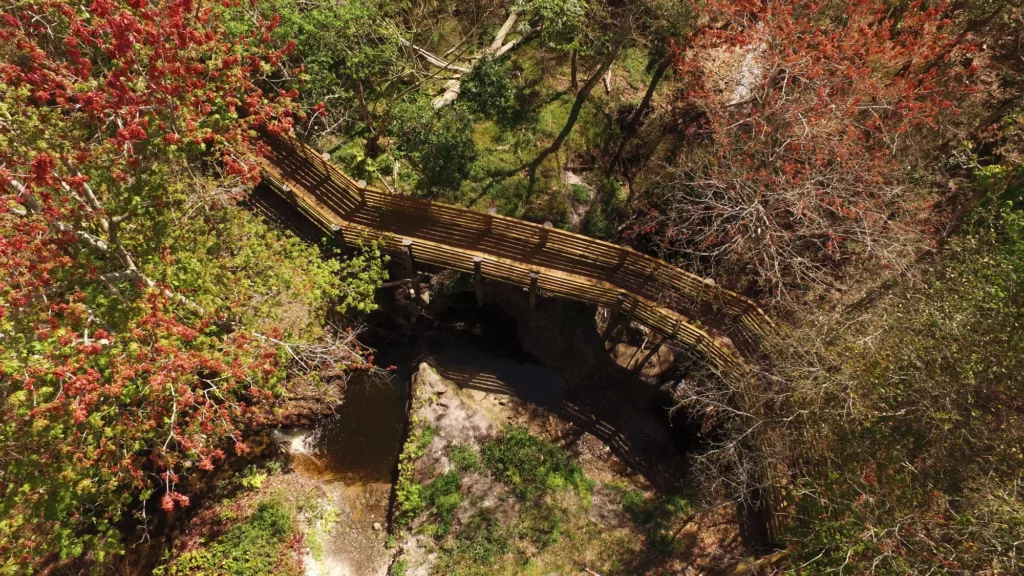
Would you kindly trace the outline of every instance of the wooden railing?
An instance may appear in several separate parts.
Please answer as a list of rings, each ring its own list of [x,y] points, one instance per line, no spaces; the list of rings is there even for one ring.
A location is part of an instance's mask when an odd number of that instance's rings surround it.
[[[539,290],[552,295],[608,306],[628,320],[634,320],[702,355],[712,367],[741,380],[736,401],[749,413],[761,415],[763,408],[751,395],[758,379],[741,356],[756,357],[759,340],[774,333],[774,326],[762,310],[749,299],[633,249],[509,217],[388,193],[357,183],[313,149],[291,137],[265,137],[269,150],[261,160],[263,180],[320,228],[338,239],[342,246],[366,240],[379,241],[384,249],[415,260]],[[756,505],[763,514],[764,528],[772,542],[780,537],[780,472],[773,462],[763,470],[765,489],[761,491]],[[750,440],[765,453],[766,436],[756,432]]]
[[[761,309],[745,297],[633,249],[517,219],[380,191],[357,183],[308,146],[291,137],[265,137],[269,150],[260,163],[264,180],[325,231],[336,236],[343,244],[365,239],[380,240],[387,251],[411,254],[415,260],[515,284],[534,287],[553,295],[607,306],[702,354],[715,368],[732,373],[744,370],[744,363],[736,351],[753,349],[760,338],[772,332],[773,325]],[[703,327],[713,329],[714,339]]]

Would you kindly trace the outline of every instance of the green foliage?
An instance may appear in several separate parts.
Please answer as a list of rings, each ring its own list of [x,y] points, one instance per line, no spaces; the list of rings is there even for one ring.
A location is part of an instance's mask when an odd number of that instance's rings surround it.
[[[637,47],[629,47],[622,51],[617,61],[617,65],[626,72],[630,83],[637,87],[645,87],[650,78],[648,72],[649,58],[645,51]]]
[[[374,298],[376,289],[389,277],[386,267],[388,259],[381,251],[382,242],[378,241],[364,242],[359,245],[359,252],[341,261],[339,273],[342,282],[336,303],[337,310],[343,313],[353,309],[366,313],[376,309]]]
[[[274,501],[264,501],[259,503],[251,517],[236,525],[214,541],[181,555],[169,565],[154,570],[154,576],[272,576],[278,574],[286,544],[294,532],[293,520],[290,513],[281,503]]]
[[[422,498],[426,505],[430,507],[437,519],[437,527],[434,535],[442,537],[448,534],[452,526],[455,510],[463,500],[459,491],[461,484],[461,474],[455,469],[439,476],[425,486],[422,492]]]
[[[790,535],[801,544],[794,557],[800,563],[813,560],[818,569],[845,567],[851,572],[902,573],[925,571],[940,564],[957,573],[1008,572],[1022,560],[1013,543],[1024,539],[1024,520],[1021,516],[1020,471],[1024,465],[1024,424],[1018,399],[1024,396],[1020,374],[1024,374],[1024,326],[1024,216],[1011,198],[1013,192],[997,188],[977,213],[969,229],[949,245],[943,261],[926,276],[923,287],[902,286],[859,313],[854,321],[842,317],[792,333],[790,344],[775,357],[794,387],[793,408],[799,425],[791,428],[793,446],[800,446],[800,459],[816,463],[798,487],[802,494]]]
[[[540,550],[552,545],[558,541],[563,528],[568,522],[570,518],[570,510],[559,504],[554,503],[549,500],[533,500],[525,502],[518,514],[517,521],[508,527],[509,532],[518,539]]]
[[[323,540],[337,521],[337,510],[328,499],[316,497],[305,497],[298,503],[297,511],[302,516],[305,525],[304,536],[304,543],[309,549],[314,559],[318,562],[323,562]]]
[[[581,32],[586,24],[586,20],[588,4],[585,0],[520,0],[518,9],[529,18],[539,20],[542,27],[542,36],[545,42],[552,44],[564,49],[575,47],[581,38]]]
[[[249,465],[240,473],[234,479],[239,486],[246,490],[259,490],[262,486],[264,482],[269,476],[268,472],[253,465]]]
[[[406,576],[407,570],[408,568],[406,559],[402,558],[396,560],[389,570],[389,576]]]
[[[570,194],[573,200],[574,201],[581,204],[588,204],[591,200],[591,191],[587,186],[580,184],[573,184],[570,189]]]
[[[479,465],[479,459],[476,451],[470,446],[463,444],[454,444],[448,448],[447,452],[449,458],[456,470],[463,473],[473,471],[477,469]]]
[[[466,75],[461,84],[460,98],[480,116],[498,121],[511,115],[515,104],[516,93],[513,76],[513,67],[509,58],[486,55],[476,62],[470,73]]]
[[[528,499],[555,491],[571,488],[585,498],[588,497],[593,484],[585,475],[579,465],[570,461],[566,453],[556,445],[543,441],[532,435],[524,428],[516,426],[509,426],[504,431],[503,435],[486,443],[483,448],[483,460],[488,469],[503,481],[511,485],[521,498]]]
[[[427,101],[398,104],[392,112],[391,130],[397,139],[399,148],[406,153],[411,163],[418,167],[423,176],[422,185],[428,190],[457,190],[465,178],[469,176],[471,163],[477,156],[477,150],[472,138],[473,124],[465,108],[459,105],[447,106],[435,111]]]
[[[692,512],[692,507],[688,500],[681,496],[657,495],[650,497],[645,496],[643,492],[633,489],[625,489],[620,494],[622,508],[645,533],[649,550],[662,556],[670,556],[678,553],[682,544],[677,538],[676,525],[683,518]]]
[[[370,102],[386,94],[391,84],[375,80],[393,76],[401,67],[401,38],[399,30],[392,18],[396,7],[393,3],[370,0],[357,0],[342,2],[324,1],[270,0],[256,5],[268,18],[279,14],[280,22],[274,33],[274,39],[279,43],[295,42],[290,57],[294,65],[303,67],[302,73],[285,86],[299,88],[308,107],[322,101],[326,106],[326,115],[320,119],[327,125],[346,121],[357,101]],[[243,30],[247,23],[242,20],[238,24]]]
[[[396,487],[396,500],[398,511],[395,522],[399,526],[405,526],[419,515],[427,504],[423,486],[417,483],[413,477],[417,460],[425,453],[427,447],[435,436],[436,432],[431,426],[420,426],[414,417],[410,424],[410,433],[403,448],[399,463],[399,475]]]
[[[471,517],[455,536],[454,541],[444,543],[443,553],[433,567],[431,574],[450,576],[488,576],[491,572],[491,568],[497,559],[511,552],[510,534],[506,531],[499,520],[490,511],[481,511]]]

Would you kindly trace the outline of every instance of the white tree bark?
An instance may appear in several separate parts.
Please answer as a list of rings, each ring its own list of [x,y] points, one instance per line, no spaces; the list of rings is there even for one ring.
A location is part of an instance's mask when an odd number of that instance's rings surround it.
[[[518,13],[512,11],[499,30],[490,46],[482,52],[471,59],[470,69],[463,69],[463,72],[447,82],[444,92],[432,101],[433,109],[439,109],[454,102],[458,98],[461,88],[461,79],[463,75],[468,73],[479,59],[487,55],[500,56],[506,53],[529,35],[525,35],[506,43],[507,38],[518,18]]]

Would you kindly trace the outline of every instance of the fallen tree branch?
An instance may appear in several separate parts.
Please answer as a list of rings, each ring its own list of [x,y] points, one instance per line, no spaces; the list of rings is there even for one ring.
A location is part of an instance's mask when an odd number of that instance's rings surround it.
[[[453,102],[458,98],[461,88],[461,80],[464,75],[469,73],[478,61],[482,58],[489,55],[496,57],[500,57],[515,47],[536,36],[540,29],[532,29],[518,38],[506,42],[507,37],[518,19],[518,12],[512,11],[498,32],[489,47],[471,59],[470,69],[463,69],[461,74],[448,81],[443,93],[434,99],[431,104],[434,109],[439,109]]]
[[[462,73],[468,73],[471,69],[456,65],[404,39],[400,39],[401,44],[410,48],[432,65],[443,70],[453,70]]]

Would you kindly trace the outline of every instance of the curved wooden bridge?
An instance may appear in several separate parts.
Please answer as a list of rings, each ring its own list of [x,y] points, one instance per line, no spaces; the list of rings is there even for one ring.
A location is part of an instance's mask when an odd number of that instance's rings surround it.
[[[343,246],[363,239],[380,240],[385,250],[410,256],[413,261],[432,264],[543,291],[549,294],[606,306],[705,356],[713,367],[728,373],[743,372],[744,365],[736,350],[751,350],[759,338],[773,331],[771,321],[751,300],[633,249],[517,219],[389,193],[358,184],[312,148],[289,136],[266,136],[268,151],[260,161],[264,180],[325,231],[336,236]]]

